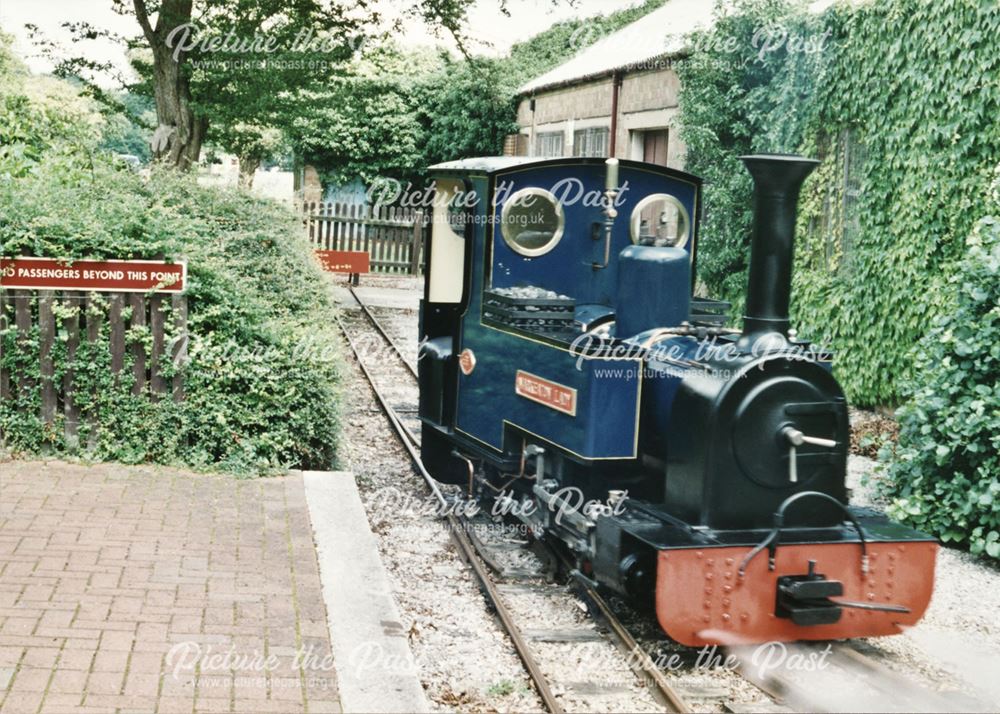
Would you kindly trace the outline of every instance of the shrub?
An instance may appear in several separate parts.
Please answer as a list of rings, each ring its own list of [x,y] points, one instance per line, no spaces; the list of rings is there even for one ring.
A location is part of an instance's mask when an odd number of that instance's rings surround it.
[[[331,327],[334,310],[327,277],[314,261],[297,219],[289,209],[244,193],[198,187],[191,175],[155,171],[147,180],[96,155],[49,151],[21,178],[0,181],[0,252],[6,255],[37,255],[61,258],[185,258],[189,268],[189,361],[184,370],[186,401],[133,399],[128,362],[117,385],[111,380],[105,337],[92,355],[84,344],[75,365],[78,392],[98,395],[87,405],[97,416],[97,443],[88,450],[88,433],[81,433],[80,446],[64,442],[62,424],[47,432],[39,420],[37,387],[18,402],[0,403],[0,427],[9,448],[30,452],[71,453],[129,463],[149,461],[220,469],[239,474],[269,473],[290,467],[327,468],[334,462],[337,430],[336,337]],[[38,358],[13,349],[14,331],[3,334],[3,363],[13,372],[38,369]],[[56,343],[56,379],[67,369],[64,343]],[[138,331],[129,341],[148,343],[148,332]]]
[[[971,551],[1000,559],[1000,216],[982,218],[967,241],[967,251],[950,283],[956,295],[953,305],[919,344],[914,361],[916,375],[908,390],[908,403],[899,410],[900,432],[897,449],[884,448],[882,456],[888,463],[884,490],[892,499],[891,514],[937,535],[944,541],[970,546]],[[993,190],[1000,195],[1000,172]]]

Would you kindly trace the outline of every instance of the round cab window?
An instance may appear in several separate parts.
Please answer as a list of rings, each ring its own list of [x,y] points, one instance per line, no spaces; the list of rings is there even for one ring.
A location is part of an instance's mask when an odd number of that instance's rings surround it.
[[[641,245],[682,247],[687,243],[690,233],[690,221],[686,209],[677,198],[669,194],[653,194],[641,200],[632,212],[631,223],[631,238],[633,243]]]
[[[532,257],[542,255],[550,251],[561,239],[564,229],[564,213],[562,207],[550,192],[539,188],[526,188],[515,192],[504,204],[501,215],[501,233],[509,248],[522,255]]]

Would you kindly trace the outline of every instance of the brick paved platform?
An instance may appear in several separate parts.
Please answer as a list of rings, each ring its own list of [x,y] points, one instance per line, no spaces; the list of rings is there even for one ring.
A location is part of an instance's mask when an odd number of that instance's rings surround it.
[[[340,712],[324,604],[301,476],[276,479],[244,480],[157,468],[14,461],[0,463],[0,710],[4,712],[164,712]]]

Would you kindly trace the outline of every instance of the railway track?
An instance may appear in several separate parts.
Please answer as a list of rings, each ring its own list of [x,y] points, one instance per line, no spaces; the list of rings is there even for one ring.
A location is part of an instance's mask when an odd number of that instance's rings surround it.
[[[496,613],[546,709],[554,714],[561,714],[565,709],[554,692],[555,688],[546,675],[531,643],[586,641],[590,636],[601,637],[596,629],[576,628],[526,631],[518,623],[508,601],[511,593],[523,594],[533,591],[562,590],[558,585],[517,582],[505,577],[504,568],[497,563],[496,555],[475,535],[475,524],[451,513],[449,499],[422,463],[419,452],[419,438],[413,429],[406,424],[378,384],[357,343],[343,319],[338,318],[338,322],[361,370],[386,417],[413,464],[444,511],[450,533],[460,553],[473,572],[489,605]],[[639,645],[599,593],[586,582],[580,582],[579,586],[588,602],[614,638],[617,645],[626,656],[625,660],[660,705],[673,712],[690,712],[691,708]],[[366,320],[387,343],[412,377],[416,380],[416,369],[362,299],[350,288]],[[532,579],[545,577],[541,572],[515,572],[515,578],[527,576]]]
[[[548,644],[584,643],[611,639],[628,668],[661,708],[675,712],[690,712],[702,696],[696,690],[672,683],[647,653],[649,639],[640,643],[601,594],[582,576],[574,581],[575,592],[588,606],[589,627],[526,628],[519,624],[517,598],[542,598],[568,594],[567,587],[545,581],[546,573],[537,569],[512,567],[504,562],[509,554],[523,549],[523,544],[503,540],[492,542],[477,535],[479,523],[453,514],[454,503],[426,469],[419,456],[419,422],[409,401],[386,394],[365,360],[357,341],[343,317],[337,321],[386,419],[443,512],[455,546],[472,571],[490,608],[494,610],[546,709],[554,713],[565,711],[558,694],[581,689],[581,682],[553,682],[538,654]],[[731,648],[742,664],[734,673],[767,696],[768,701],[757,705],[721,700],[724,711],[780,712],[785,711],[873,711],[873,701],[892,701],[883,711],[955,711],[957,702],[923,688],[849,644],[835,644],[827,656],[831,665],[826,679],[844,686],[859,682],[874,696],[846,698],[818,696],[813,683],[799,681],[787,672],[754,672],[751,649]],[[363,299],[350,287],[364,323],[370,325],[415,384],[417,369]],[[583,695],[599,699],[621,693],[612,686],[591,685]],[[807,655],[826,645],[792,645]]]

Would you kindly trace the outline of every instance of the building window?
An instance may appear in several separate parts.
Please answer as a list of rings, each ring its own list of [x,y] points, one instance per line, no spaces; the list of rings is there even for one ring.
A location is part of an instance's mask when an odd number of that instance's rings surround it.
[[[505,138],[503,156],[528,156],[528,136],[519,133],[507,135]]]
[[[564,132],[544,132],[537,134],[536,140],[536,156],[541,157],[561,157],[563,154]]]
[[[608,127],[594,127],[574,131],[574,146],[573,155],[579,157],[608,157],[609,131]]]
[[[850,274],[854,246],[860,238],[861,230],[860,204],[867,157],[867,148],[856,130],[845,129],[830,140],[829,148],[821,151],[821,157],[834,162],[832,176],[827,185],[821,214],[811,227],[814,232],[819,232],[824,247],[823,256],[828,271]]]

